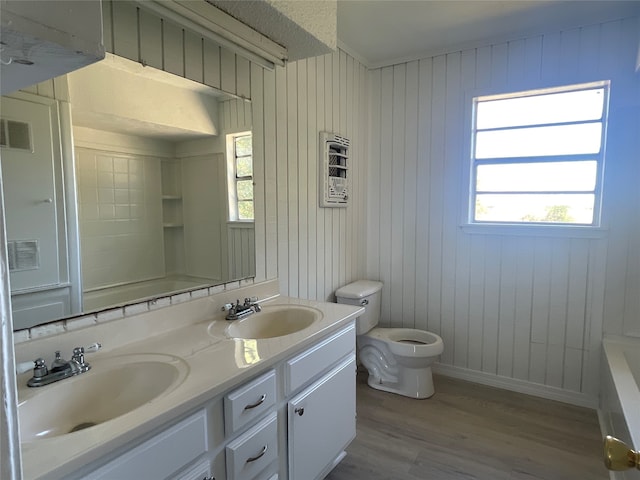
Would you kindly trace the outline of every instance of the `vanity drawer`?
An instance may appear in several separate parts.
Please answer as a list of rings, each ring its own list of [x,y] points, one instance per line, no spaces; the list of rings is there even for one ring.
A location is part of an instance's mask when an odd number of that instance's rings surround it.
[[[202,410],[134,448],[128,452],[83,478],[87,480],[102,480],[147,478],[162,479],[188,465],[208,449],[207,426],[207,419],[206,412]]]
[[[227,445],[226,450],[227,480],[247,480],[254,479],[278,457],[277,414],[274,412],[235,440]],[[275,472],[264,472],[264,476]],[[277,462],[274,467],[277,468]]]
[[[327,370],[339,360],[355,350],[355,324],[353,321],[349,326],[339,331],[330,337],[302,353],[287,361],[285,366],[286,378],[286,393],[287,395],[313,380],[322,373]]]
[[[272,370],[226,395],[224,399],[225,432],[227,436],[237,431],[269,410],[276,403],[276,372]]]

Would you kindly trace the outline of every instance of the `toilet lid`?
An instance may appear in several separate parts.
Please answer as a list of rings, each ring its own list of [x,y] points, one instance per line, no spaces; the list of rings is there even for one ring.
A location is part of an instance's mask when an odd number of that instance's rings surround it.
[[[376,293],[381,290],[383,284],[377,281],[363,280],[358,280],[342,287],[335,291],[335,295],[340,298],[357,299],[363,298]]]

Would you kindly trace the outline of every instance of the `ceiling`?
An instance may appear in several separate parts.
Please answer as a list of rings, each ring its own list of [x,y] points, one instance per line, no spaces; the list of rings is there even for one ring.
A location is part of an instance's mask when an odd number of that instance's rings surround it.
[[[640,14],[640,1],[601,1],[515,0],[505,1],[483,0],[412,0],[338,0],[338,40],[341,47],[367,65],[372,68],[478,46],[554,31],[602,22]]]

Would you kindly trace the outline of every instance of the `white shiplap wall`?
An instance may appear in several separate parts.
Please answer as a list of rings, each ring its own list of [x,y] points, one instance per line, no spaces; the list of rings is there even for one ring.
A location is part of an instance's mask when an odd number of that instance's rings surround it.
[[[102,6],[105,50],[116,55],[192,80],[241,97],[249,98],[250,78],[250,61],[202,36],[157,15],[132,1],[118,0],[102,0]]]
[[[230,279],[246,278],[255,276],[256,251],[255,238],[255,227],[253,223],[227,221],[229,216],[225,212],[224,221],[225,235],[223,239],[223,248],[226,253],[225,264],[225,278]],[[234,99],[221,102],[219,106],[222,135],[219,142],[219,148],[225,150],[226,134],[243,132],[252,130],[252,107],[250,103],[242,99]],[[226,180],[224,180],[225,192],[223,203],[227,209]]]
[[[586,404],[596,404],[602,328],[620,334],[629,329],[639,330],[638,190],[639,76],[634,71],[638,42],[639,20],[635,18],[496,44],[372,70],[370,74],[370,158],[368,182],[367,277],[384,281],[382,312],[384,325],[423,328],[439,333],[444,341],[443,372]],[[608,230],[602,238],[545,237],[471,233],[460,229],[467,209],[470,108],[472,96],[607,79],[612,80],[610,116],[603,217]]]
[[[255,167],[256,227],[256,280],[279,278],[282,294],[317,300],[332,300],[336,288],[364,275],[365,245],[367,146],[366,142],[367,108],[367,73],[365,67],[341,50],[333,54],[297,61],[270,72],[252,64],[251,83]],[[318,133],[325,130],[341,134],[351,139],[351,198],[348,208],[318,208]]]

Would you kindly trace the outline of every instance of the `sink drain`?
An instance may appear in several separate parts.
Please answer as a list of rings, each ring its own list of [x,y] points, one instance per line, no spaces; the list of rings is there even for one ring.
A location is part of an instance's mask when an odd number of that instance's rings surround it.
[[[71,429],[68,433],[71,433],[95,426],[97,424],[93,422],[84,422],[77,425]]]

